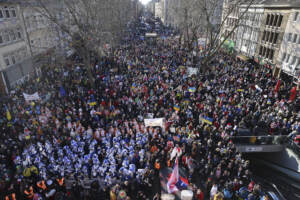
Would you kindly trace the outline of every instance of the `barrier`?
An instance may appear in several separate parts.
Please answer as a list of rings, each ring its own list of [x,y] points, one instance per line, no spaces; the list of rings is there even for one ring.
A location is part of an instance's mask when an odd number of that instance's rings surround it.
[[[193,192],[189,190],[182,190],[181,193],[181,200],[192,200],[193,198]]]
[[[172,194],[162,194],[161,197],[162,200],[175,200],[175,196]]]

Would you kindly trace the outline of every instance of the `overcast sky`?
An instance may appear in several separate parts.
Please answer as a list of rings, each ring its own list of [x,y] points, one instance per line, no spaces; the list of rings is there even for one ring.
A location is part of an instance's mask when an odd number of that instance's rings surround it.
[[[145,5],[146,4],[152,0],[140,0],[141,3]]]

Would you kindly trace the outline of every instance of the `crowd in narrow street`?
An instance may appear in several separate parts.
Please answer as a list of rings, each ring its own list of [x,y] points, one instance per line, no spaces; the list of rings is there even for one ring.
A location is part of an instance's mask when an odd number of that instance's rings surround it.
[[[187,70],[192,62],[191,57],[184,47],[180,46],[173,30],[161,26],[156,44],[149,44],[143,36],[146,21],[154,30],[155,24],[153,20],[141,18],[138,22],[132,23],[129,28],[130,32],[120,47],[111,52],[111,56],[98,59],[91,68],[94,81],[89,80],[86,68],[81,63],[80,55],[75,56],[72,64],[60,66],[48,66],[43,68],[41,77],[32,79],[16,89],[3,101],[1,116],[0,159],[0,199],[100,199],[139,199],[159,199],[162,192],[159,171],[167,167],[172,168],[176,157],[179,157],[179,166],[185,170],[195,199],[235,199],[239,198],[251,200],[262,199],[265,195],[260,185],[253,180],[249,164],[236,149],[231,137],[236,135],[239,128],[246,128],[255,134],[259,132],[268,135],[287,135],[291,133],[300,134],[299,98],[291,99],[290,94],[293,84],[283,82],[275,89],[278,80],[272,77],[272,71],[237,59],[221,50],[211,63],[211,67],[201,74],[189,75]],[[144,118],[165,118],[165,127],[145,127]],[[26,102],[22,93],[31,94],[36,92],[45,98],[41,100]]]

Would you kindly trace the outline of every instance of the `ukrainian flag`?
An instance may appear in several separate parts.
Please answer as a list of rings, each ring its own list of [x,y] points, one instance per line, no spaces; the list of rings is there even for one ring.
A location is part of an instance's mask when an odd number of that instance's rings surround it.
[[[241,92],[245,91],[243,90],[245,89],[239,89],[236,91]]]
[[[87,103],[91,106],[95,106],[97,104],[96,101],[91,102]]]
[[[180,107],[177,105],[176,104],[173,108],[175,109],[173,110],[180,111]]]
[[[189,87],[188,91],[192,93],[194,93],[196,90],[196,88],[194,87]]]
[[[189,99],[185,99],[183,103],[185,104],[189,104],[190,102],[190,100]]]
[[[8,121],[10,121],[12,118],[10,112],[5,104],[6,116]]]
[[[133,83],[131,88],[134,89],[136,88],[136,83]]]
[[[202,118],[202,122],[206,123],[210,125],[212,125],[213,119],[206,116],[203,116]]]

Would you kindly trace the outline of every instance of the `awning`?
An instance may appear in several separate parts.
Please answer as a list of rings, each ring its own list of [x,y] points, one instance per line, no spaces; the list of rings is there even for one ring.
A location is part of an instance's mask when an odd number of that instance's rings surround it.
[[[240,54],[236,57],[239,58],[240,60],[247,61],[250,59],[246,56],[241,54]]]

